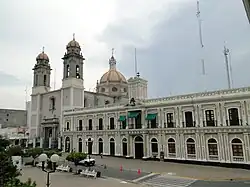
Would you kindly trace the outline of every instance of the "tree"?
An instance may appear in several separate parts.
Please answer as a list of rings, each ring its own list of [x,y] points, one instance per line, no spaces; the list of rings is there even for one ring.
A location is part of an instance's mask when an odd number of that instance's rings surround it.
[[[10,141],[6,139],[4,139],[1,135],[0,138],[0,152],[5,151],[6,148],[10,145]]]
[[[10,156],[23,156],[24,153],[22,147],[20,146],[12,146],[7,149],[7,154]]]
[[[80,161],[86,159],[87,155],[88,154],[77,152],[73,152],[69,154],[66,158],[66,160],[71,161],[69,162],[74,162],[76,170],[76,174],[77,172],[77,167]]]
[[[6,151],[6,149],[10,144],[10,142],[6,139],[2,139],[4,138],[0,137],[0,186],[3,187],[36,187],[36,183],[29,180],[26,182],[22,182],[17,178],[20,174],[21,173],[17,170],[16,166],[14,166],[12,162],[11,157],[9,154],[10,152]],[[12,149],[11,153],[15,154],[13,153],[17,154],[17,149]],[[14,156],[18,156],[16,155],[11,155]]]

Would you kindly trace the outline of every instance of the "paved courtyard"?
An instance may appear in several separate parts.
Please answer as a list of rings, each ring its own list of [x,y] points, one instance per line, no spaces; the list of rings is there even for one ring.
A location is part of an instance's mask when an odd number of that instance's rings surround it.
[[[216,181],[233,179],[234,180],[250,180],[250,170],[232,168],[228,168],[208,166],[194,165],[188,164],[172,163],[168,162],[150,161],[146,161],[130,159],[119,158],[109,157],[104,156],[101,160],[100,156],[92,156],[96,159],[96,163],[101,165],[105,163],[108,167],[119,168],[122,166],[124,170],[137,171],[139,169],[143,172],[148,173],[152,172],[159,173],[169,173],[173,175],[192,179],[205,180],[211,180]]]
[[[86,187],[118,187],[116,186],[123,187],[138,187],[143,185],[141,184],[136,184],[128,183],[128,182],[116,179],[108,178],[99,178],[95,179],[82,177],[77,175],[73,175],[72,173],[56,172],[57,173],[52,173],[50,176],[51,187]],[[46,173],[42,172],[41,169],[37,168],[29,167],[24,167],[20,179],[24,181],[28,180],[28,178],[30,178],[37,183],[37,187],[44,187],[46,183]]]

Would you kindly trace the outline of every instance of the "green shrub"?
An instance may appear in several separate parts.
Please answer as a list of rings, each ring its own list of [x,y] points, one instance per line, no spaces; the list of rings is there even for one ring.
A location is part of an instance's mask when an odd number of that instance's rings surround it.
[[[12,146],[8,148],[7,153],[9,156],[23,156],[24,153],[22,147],[18,146]]]
[[[78,152],[73,152],[69,154],[66,158],[66,160],[73,162],[77,162],[77,163],[82,160],[84,160],[87,156],[87,154]]]

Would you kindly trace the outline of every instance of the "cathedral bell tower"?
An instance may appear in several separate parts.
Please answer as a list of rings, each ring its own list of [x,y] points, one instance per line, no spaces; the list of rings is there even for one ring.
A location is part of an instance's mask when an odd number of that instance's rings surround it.
[[[75,37],[73,34],[73,40],[68,43],[67,48],[66,46],[67,51],[62,59],[63,59],[64,67],[63,78],[62,83],[62,87],[64,88],[72,86],[76,86],[82,88],[83,88],[83,61],[85,60],[82,55],[81,50],[81,48],[79,44],[75,39]]]
[[[63,69],[62,90],[62,96],[63,100],[61,109],[62,108],[64,110],[76,108],[80,107],[84,107],[84,89],[83,68],[83,61],[85,60],[81,52],[81,48],[79,44],[75,39],[75,37],[73,34],[73,40],[68,43],[66,47],[66,52],[63,58]]]
[[[47,54],[44,53],[44,48],[42,52],[42,53],[39,54],[36,59],[37,63],[35,65],[33,69],[34,73],[33,85],[32,89],[32,93],[33,95],[48,92],[50,91],[50,80],[51,70],[52,70],[49,63],[49,59],[47,55]]]

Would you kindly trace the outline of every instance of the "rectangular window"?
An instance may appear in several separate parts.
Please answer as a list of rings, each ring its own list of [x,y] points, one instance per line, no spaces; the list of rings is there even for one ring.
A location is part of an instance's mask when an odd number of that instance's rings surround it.
[[[215,126],[215,125],[214,110],[206,110],[205,113],[206,118],[206,122],[207,126]]]
[[[193,115],[191,111],[187,111],[186,113],[185,111],[185,117],[186,127],[194,127]]]
[[[167,127],[169,128],[173,128],[174,127],[173,114],[174,113],[167,113]]]

